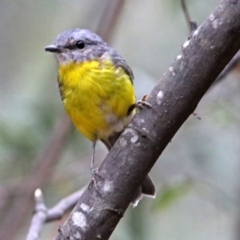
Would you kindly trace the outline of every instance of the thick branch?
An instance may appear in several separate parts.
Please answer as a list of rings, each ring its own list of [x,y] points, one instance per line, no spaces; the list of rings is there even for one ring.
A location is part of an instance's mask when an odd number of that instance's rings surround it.
[[[194,110],[204,94],[226,65],[233,56],[240,48],[240,1],[234,0],[226,0],[221,3],[203,24],[193,33],[191,38],[184,43],[182,51],[162,78],[158,85],[152,91],[147,100],[153,108],[141,110],[133,119],[129,126],[120,137],[104,161],[99,170],[99,177],[96,184],[90,184],[81,197],[72,214],[62,228],[57,239],[83,239],[87,240],[102,239],[108,239],[128,206],[135,192],[162,152],[174,135],[184,122]]]

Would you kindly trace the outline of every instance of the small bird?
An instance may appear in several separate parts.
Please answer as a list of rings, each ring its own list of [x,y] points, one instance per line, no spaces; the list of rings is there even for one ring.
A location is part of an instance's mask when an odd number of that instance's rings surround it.
[[[65,31],[58,35],[56,40],[53,44],[46,47],[45,50],[55,54],[59,65],[58,77],[58,81],[60,93],[64,106],[71,119],[79,131],[87,138],[93,142],[93,148],[91,164],[92,172],[94,167],[95,145],[97,140],[101,140],[106,146],[110,150],[117,138],[130,121],[135,112],[136,99],[133,84],[133,72],[122,57],[96,34],[86,29],[81,29],[77,28]],[[143,182],[142,185],[132,201],[132,205],[136,206],[143,195],[155,197],[155,186],[148,175]]]

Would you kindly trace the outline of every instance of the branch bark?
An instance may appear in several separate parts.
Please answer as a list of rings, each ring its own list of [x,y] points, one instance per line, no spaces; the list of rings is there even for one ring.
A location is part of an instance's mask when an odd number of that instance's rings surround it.
[[[137,189],[160,155],[174,135],[184,122],[193,112],[202,97],[229,61],[240,48],[240,0],[224,0],[220,4],[210,15],[206,21],[201,25],[183,45],[182,50],[168,70],[157,85],[150,94],[147,100],[153,108],[140,110],[118,140],[100,167],[97,182],[89,184],[72,213],[66,222],[61,228],[56,240],[71,239],[76,240],[83,239],[87,240],[102,239],[108,239],[126,210]]]

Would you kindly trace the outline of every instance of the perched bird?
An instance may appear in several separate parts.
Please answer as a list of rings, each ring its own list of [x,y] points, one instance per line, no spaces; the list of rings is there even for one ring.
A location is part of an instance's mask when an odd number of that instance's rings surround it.
[[[95,153],[95,145],[97,140],[101,140],[107,147],[110,150],[115,141],[123,130],[129,123],[134,113],[136,99],[133,84],[133,74],[130,68],[122,57],[96,34],[88,30],[75,28],[59,34],[55,42],[45,48],[46,51],[55,53],[59,65],[58,80],[60,92],[64,106],[71,119],[79,131],[87,138],[93,142],[93,151],[91,165],[92,170]],[[132,201],[135,206],[141,198],[142,194],[155,197],[155,187],[148,175],[143,182],[139,191]]]

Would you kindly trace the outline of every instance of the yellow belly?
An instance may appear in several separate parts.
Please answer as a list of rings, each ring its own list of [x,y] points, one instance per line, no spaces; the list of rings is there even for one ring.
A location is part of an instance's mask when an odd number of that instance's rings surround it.
[[[86,62],[80,64],[76,63],[70,63],[59,68],[59,85],[64,105],[70,117],[80,132],[86,137],[92,141],[96,141],[98,139],[106,139],[115,132],[122,131],[129,121],[131,116],[127,116],[127,113],[130,106],[135,103],[135,97],[133,85],[129,76],[122,68],[116,69],[110,61],[103,62],[96,61]]]

